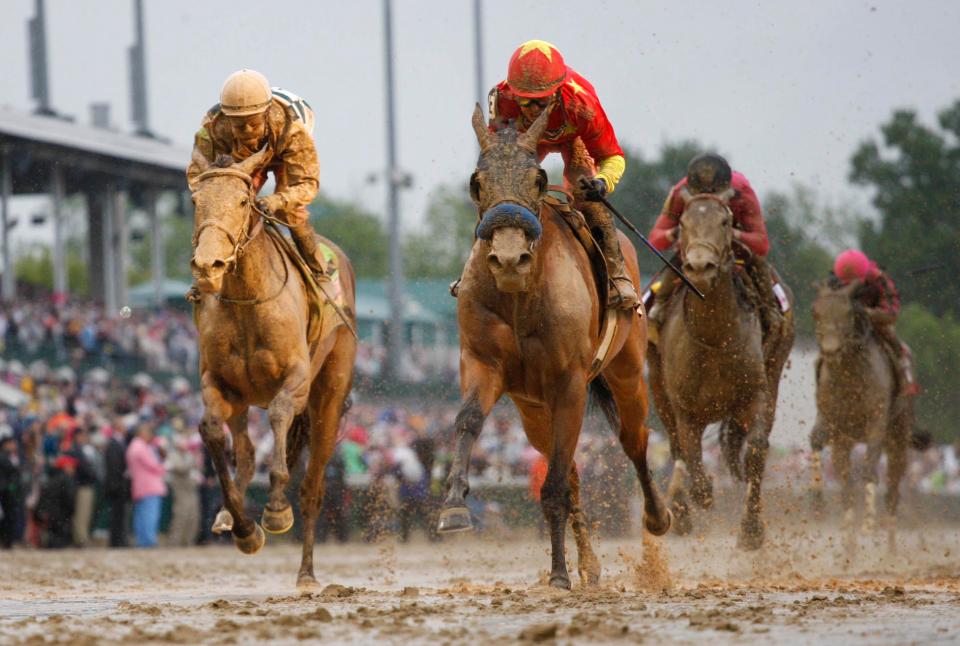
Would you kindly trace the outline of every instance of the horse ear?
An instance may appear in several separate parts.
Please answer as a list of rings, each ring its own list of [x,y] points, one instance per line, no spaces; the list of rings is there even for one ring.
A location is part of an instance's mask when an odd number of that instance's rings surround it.
[[[482,153],[490,144],[490,134],[481,106],[477,102],[472,118],[472,124]]]
[[[532,152],[536,152],[537,146],[543,133],[546,129],[547,124],[553,103],[552,100],[550,105],[544,109],[527,130],[521,134],[517,141],[518,145],[523,147]]]
[[[268,153],[268,148],[266,144],[259,151],[242,161],[234,164],[234,168],[242,171],[246,174],[252,176],[257,169],[261,166]]]
[[[194,148],[192,155],[192,161],[196,166],[200,173],[202,173],[209,169],[210,163],[202,153],[198,149]]]
[[[719,193],[717,197],[725,204],[727,204],[736,196],[736,190],[732,186]]]

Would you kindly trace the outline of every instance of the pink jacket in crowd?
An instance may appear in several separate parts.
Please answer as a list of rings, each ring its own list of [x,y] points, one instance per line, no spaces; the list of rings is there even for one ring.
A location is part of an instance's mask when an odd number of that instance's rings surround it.
[[[164,482],[166,470],[155,449],[137,436],[131,443],[126,452],[127,468],[132,487],[132,497],[134,501],[150,496],[165,496],[167,492],[165,481]]]

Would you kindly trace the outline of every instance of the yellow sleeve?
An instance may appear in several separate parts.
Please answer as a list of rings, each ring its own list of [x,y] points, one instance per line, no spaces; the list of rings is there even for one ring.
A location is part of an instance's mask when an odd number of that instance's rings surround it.
[[[604,159],[599,162],[599,169],[596,177],[603,179],[606,184],[608,193],[612,193],[625,172],[625,157],[618,155],[614,155]]]

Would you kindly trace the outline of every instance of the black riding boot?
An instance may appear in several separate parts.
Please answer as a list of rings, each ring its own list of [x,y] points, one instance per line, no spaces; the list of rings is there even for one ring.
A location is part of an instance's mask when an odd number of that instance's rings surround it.
[[[639,299],[632,281],[626,271],[623,257],[615,225],[609,212],[600,203],[580,201],[575,205],[584,215],[591,230],[594,234],[599,233],[598,240],[605,259],[610,282],[607,301],[608,306],[623,309],[636,309],[639,304]]]

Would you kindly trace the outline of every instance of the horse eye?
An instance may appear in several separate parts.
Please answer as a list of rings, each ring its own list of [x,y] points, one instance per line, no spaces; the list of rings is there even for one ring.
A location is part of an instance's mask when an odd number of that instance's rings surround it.
[[[243,198],[240,203],[241,206],[244,206],[248,204],[248,200],[247,198]]]

